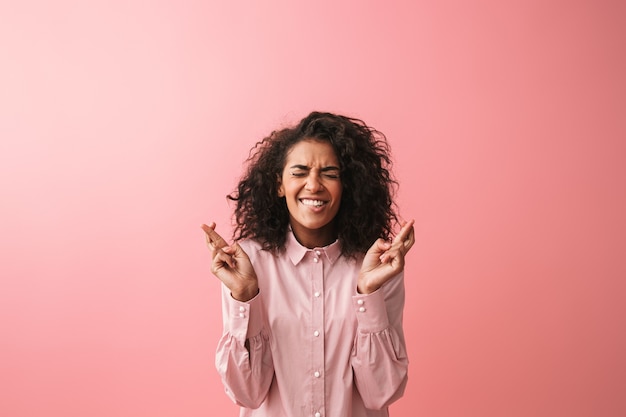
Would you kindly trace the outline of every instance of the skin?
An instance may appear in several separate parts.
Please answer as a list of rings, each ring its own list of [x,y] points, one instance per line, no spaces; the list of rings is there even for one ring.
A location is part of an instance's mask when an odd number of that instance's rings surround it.
[[[340,177],[340,164],[331,145],[327,142],[312,140],[303,140],[293,146],[287,155],[285,166],[279,182],[278,196],[285,198],[290,217],[290,225],[298,241],[307,248],[324,247],[335,241],[337,237],[333,221],[339,209],[342,195],[342,185]],[[311,205],[312,201],[319,204]]]
[[[339,162],[330,143],[311,139],[307,139],[295,144],[287,155],[285,166],[279,182],[278,197],[285,198],[290,216],[290,224],[296,238],[304,246],[310,248],[326,246],[337,239],[334,220],[339,208],[343,189],[339,173]],[[237,243],[230,245],[215,231],[215,223],[201,225],[212,257],[211,271],[217,277],[230,289],[232,297],[240,301],[249,301],[259,293],[258,281],[253,267],[247,255]],[[378,290],[381,286],[403,270],[406,254],[415,243],[413,221],[403,222],[401,229],[391,242],[379,239],[372,245],[365,255],[357,282],[357,291],[362,294],[368,294]],[[314,201],[323,203],[310,204]]]

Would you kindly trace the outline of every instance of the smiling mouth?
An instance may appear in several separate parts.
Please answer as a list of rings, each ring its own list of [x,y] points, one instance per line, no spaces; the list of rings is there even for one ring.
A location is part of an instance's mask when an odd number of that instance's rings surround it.
[[[300,202],[304,205],[314,207],[320,207],[326,204],[327,202],[322,200],[306,199],[300,199]]]

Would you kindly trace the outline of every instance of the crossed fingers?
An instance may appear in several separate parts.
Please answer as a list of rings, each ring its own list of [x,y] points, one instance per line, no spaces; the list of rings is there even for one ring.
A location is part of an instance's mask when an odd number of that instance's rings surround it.
[[[404,223],[400,231],[393,240],[393,245],[399,245],[401,251],[403,255],[408,252],[415,242],[415,238],[413,224],[414,226],[414,219]]]
[[[213,222],[209,225],[203,224],[202,228],[205,233],[205,237],[207,246],[211,251],[214,257],[217,250],[228,246],[227,242],[215,231],[215,223]]]

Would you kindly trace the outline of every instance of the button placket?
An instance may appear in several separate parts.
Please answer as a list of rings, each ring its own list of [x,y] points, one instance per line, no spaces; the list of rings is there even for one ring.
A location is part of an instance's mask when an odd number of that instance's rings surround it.
[[[322,295],[324,291],[324,262],[320,250],[314,250],[311,254],[313,258],[311,263],[312,279],[312,296],[311,300],[312,306],[312,334],[311,338],[312,356],[311,368],[312,388],[311,397],[313,410],[318,410],[315,415],[320,417],[325,405],[325,383],[322,374],[325,366],[324,347],[325,342],[324,333],[324,319],[325,301]]]

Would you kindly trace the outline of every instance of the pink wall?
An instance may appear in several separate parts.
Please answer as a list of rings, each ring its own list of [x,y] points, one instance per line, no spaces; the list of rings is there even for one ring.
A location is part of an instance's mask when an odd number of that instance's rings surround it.
[[[213,2],[38,0],[0,3],[0,416],[235,416],[237,411],[224,394],[213,366],[213,353],[221,329],[217,279],[212,278],[199,224],[213,220],[227,232],[230,212],[224,196],[234,187],[248,149],[261,136],[282,123],[293,122],[314,108],[359,116],[389,135],[401,184],[400,205],[405,217],[415,217],[418,240],[408,262],[406,325],[411,365],[407,394],[392,410],[394,416],[464,417],[505,416],[626,416],[626,310],[623,303],[626,292],[626,117],[625,2],[613,1],[394,1],[315,1]]]

